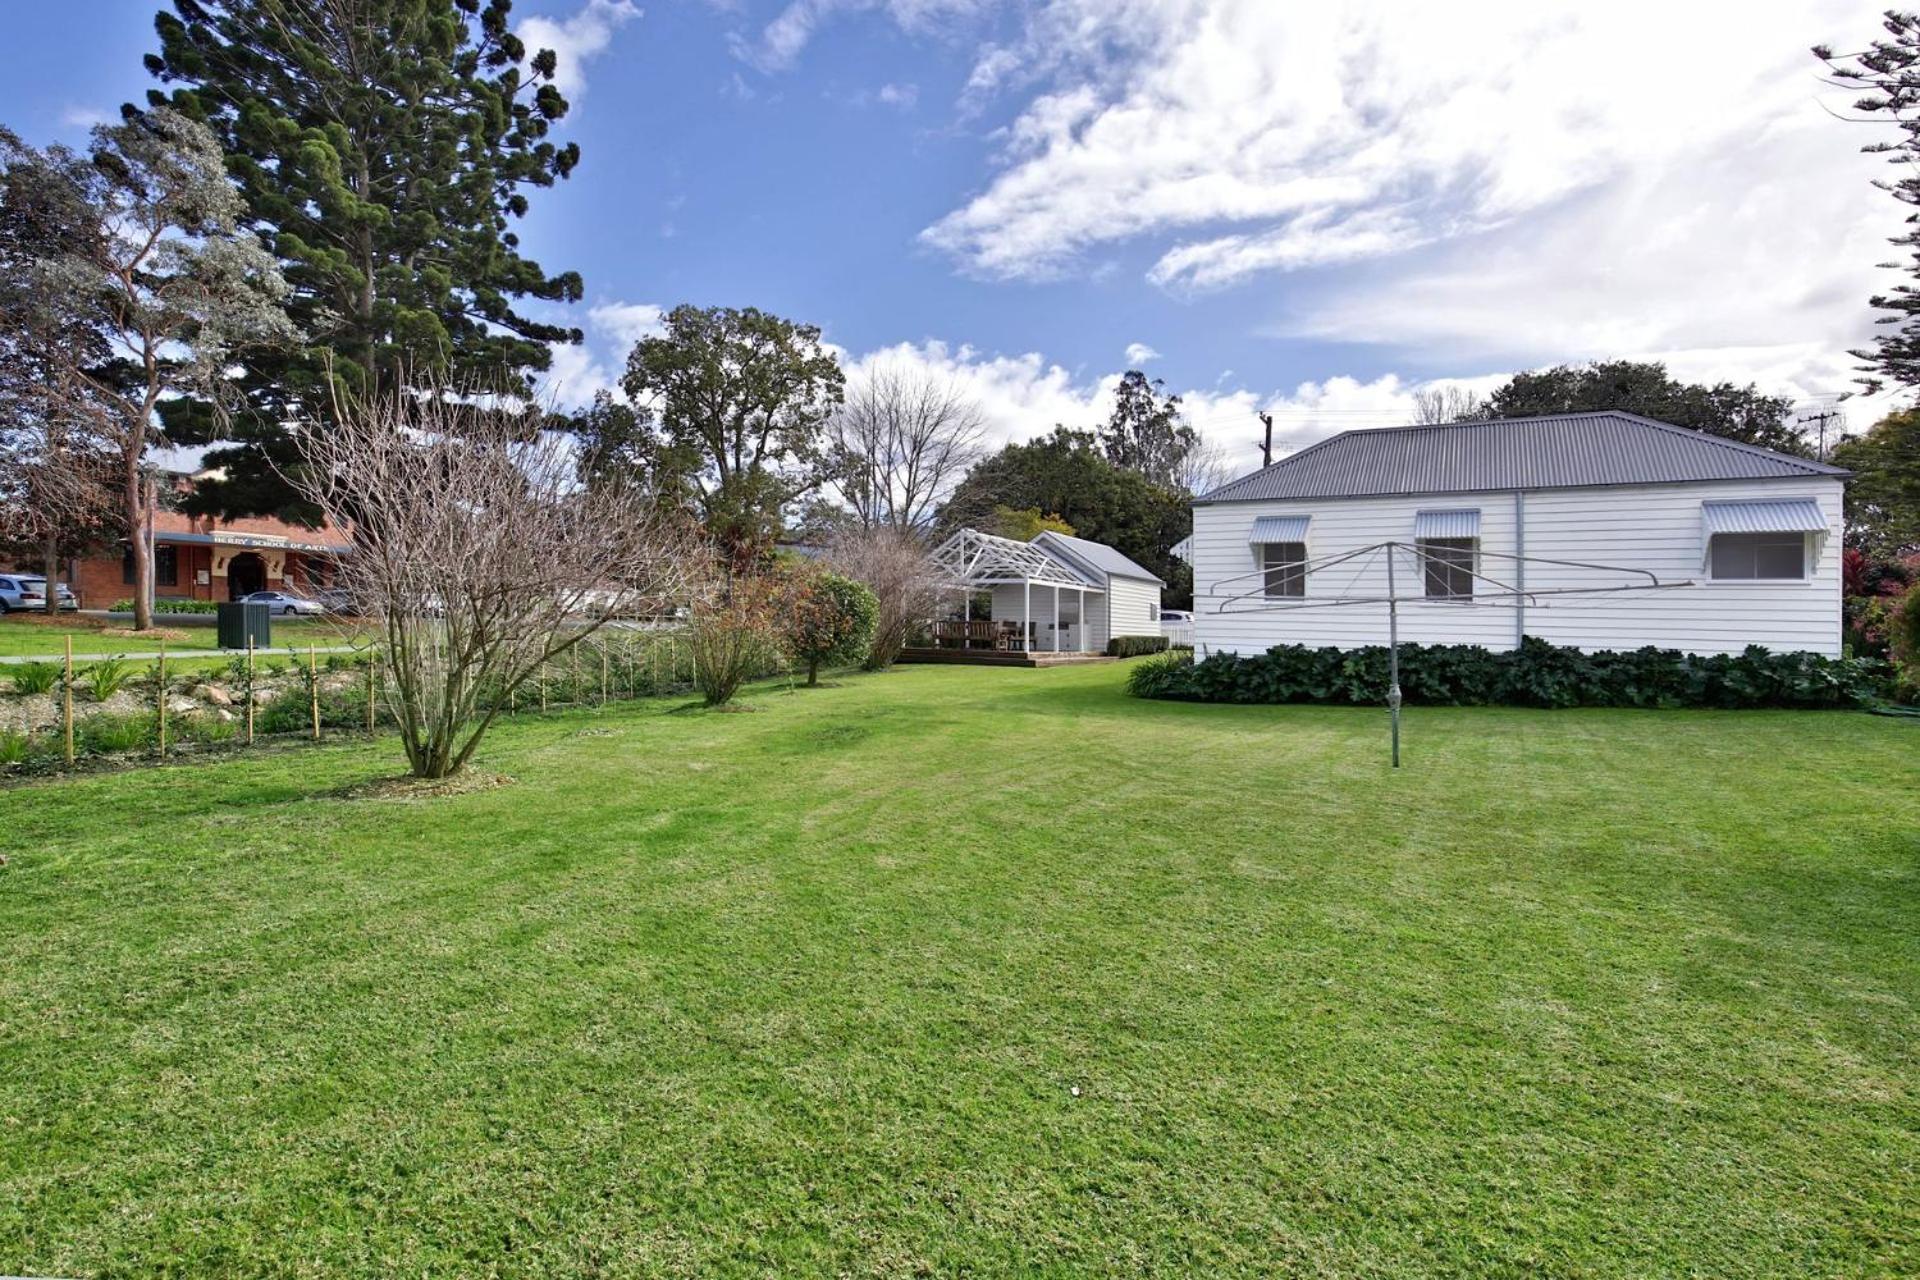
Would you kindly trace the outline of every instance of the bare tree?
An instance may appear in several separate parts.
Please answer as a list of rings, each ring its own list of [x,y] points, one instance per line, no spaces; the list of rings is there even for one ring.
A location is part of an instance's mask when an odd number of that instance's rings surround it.
[[[47,584],[45,611],[51,615],[59,609],[57,585],[62,550],[77,550],[104,540],[109,532],[114,494],[112,457],[95,442],[59,420],[39,415],[39,397],[14,397],[0,387],[0,545],[39,557]]]
[[[829,556],[830,563],[841,573],[868,586],[876,597],[878,608],[870,649],[863,665],[869,670],[881,670],[893,664],[915,628],[930,617],[937,600],[936,576],[920,537],[910,532],[890,527],[851,530],[836,539]]]
[[[337,526],[351,531],[351,550],[339,559],[339,584],[380,623],[386,696],[414,775],[436,779],[460,771],[513,694],[548,662],[619,616],[658,610],[681,601],[698,560],[682,527],[632,484],[579,484],[576,459],[565,438],[529,431],[536,414],[517,421],[495,404],[418,387],[377,400],[337,405],[335,421],[302,441],[307,465],[289,480]]]
[[[899,363],[885,362],[860,372],[851,383],[844,402],[829,421],[828,432],[832,485],[864,529],[919,530],[931,522],[935,509],[980,455],[987,425],[983,413],[956,383]]]
[[[238,352],[251,345],[288,340],[293,332],[280,303],[288,289],[275,261],[241,222],[244,204],[227,177],[220,148],[207,128],[165,107],[136,119],[94,130],[91,154],[84,158],[59,147],[36,153],[11,138],[6,149],[8,195],[30,184],[35,200],[58,208],[59,237],[33,261],[23,302],[37,313],[31,323],[47,331],[90,328],[106,346],[105,360],[80,343],[50,346],[45,396],[49,417],[84,423],[87,433],[109,444],[117,458],[116,479],[135,571],[135,626],[151,627],[152,573],[150,549],[143,537],[157,499],[157,484],[145,460],[150,446],[165,443],[157,411],[165,399],[188,392],[221,404]]]
[[[1429,425],[1441,425],[1475,419],[1480,415],[1485,403],[1483,398],[1458,385],[1436,385],[1421,388],[1414,392],[1414,416],[1416,424]]]
[[[1199,496],[1223,485],[1234,478],[1235,470],[1227,453],[1216,441],[1202,439],[1183,456],[1177,466],[1177,481],[1186,492]]]

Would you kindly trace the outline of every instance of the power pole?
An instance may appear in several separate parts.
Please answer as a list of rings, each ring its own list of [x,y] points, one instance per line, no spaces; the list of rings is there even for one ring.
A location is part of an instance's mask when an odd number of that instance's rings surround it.
[[[1827,422],[1838,419],[1844,420],[1844,415],[1837,409],[1828,409],[1815,414],[1805,415],[1796,420],[1796,426],[1805,426],[1809,424],[1817,424],[1819,441],[1816,457],[1825,462],[1828,453],[1827,444]]]
[[[1264,424],[1264,439],[1262,444],[1263,460],[1263,467],[1272,465],[1272,452],[1273,417],[1271,413],[1256,411],[1256,415]]]

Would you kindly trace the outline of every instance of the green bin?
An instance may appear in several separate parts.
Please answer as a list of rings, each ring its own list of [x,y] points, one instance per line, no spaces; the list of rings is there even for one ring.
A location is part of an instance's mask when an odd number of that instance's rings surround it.
[[[255,649],[265,649],[271,646],[269,608],[265,603],[234,602],[219,604],[217,608],[217,630],[220,647],[228,649],[246,649],[250,639]]]

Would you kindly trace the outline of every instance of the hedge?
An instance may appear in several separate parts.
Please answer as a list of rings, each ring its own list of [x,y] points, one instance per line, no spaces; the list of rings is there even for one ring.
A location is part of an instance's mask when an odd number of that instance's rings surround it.
[[[153,612],[157,614],[216,614],[220,601],[159,597],[153,602]],[[134,604],[133,598],[124,598],[114,602],[110,608],[110,612],[133,612]]]
[[[1127,658],[1164,652],[1169,648],[1169,640],[1163,635],[1120,635],[1111,638],[1106,648],[1106,655]]]
[[[1887,692],[1888,664],[1873,659],[1828,657],[1806,652],[1775,653],[1756,645],[1737,655],[1702,656],[1655,648],[1587,653],[1528,637],[1518,649],[1495,652],[1476,645],[1400,645],[1400,683],[1406,703],[1455,706],[1773,708],[1832,709],[1866,706]],[[1381,645],[1349,650],[1282,645],[1256,656],[1214,654],[1196,663],[1184,654],[1169,654],[1136,666],[1129,676],[1129,692],[1139,697],[1248,704],[1313,703],[1379,705],[1388,684],[1388,650]]]

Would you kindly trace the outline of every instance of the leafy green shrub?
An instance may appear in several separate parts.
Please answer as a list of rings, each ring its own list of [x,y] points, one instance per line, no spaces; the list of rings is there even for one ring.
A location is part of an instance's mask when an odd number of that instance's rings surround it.
[[[779,605],[780,640],[787,654],[807,672],[807,686],[817,686],[819,669],[824,665],[856,662],[868,654],[880,607],[875,593],[863,583],[827,570],[798,575],[787,584]]]
[[[153,612],[157,614],[212,614],[217,612],[219,602],[177,598],[162,598],[154,600]],[[121,598],[110,606],[112,612],[133,612],[134,604],[133,598]]]
[[[1886,691],[1887,665],[1872,659],[1830,659],[1813,653],[1774,653],[1755,645],[1737,655],[1691,655],[1655,648],[1587,653],[1528,637],[1518,649],[1496,652],[1478,646],[1405,644],[1400,647],[1400,684],[1409,704],[1568,707],[1846,708],[1864,705]],[[1139,665],[1130,676],[1129,689],[1135,696],[1242,704],[1323,703],[1374,705],[1384,698],[1388,680],[1388,650],[1379,646],[1347,650],[1282,644],[1256,656],[1216,654],[1198,662],[1164,659]]]
[[[1105,652],[1111,656],[1126,658],[1164,652],[1169,648],[1169,640],[1163,635],[1121,635],[1110,638]]]
[[[18,766],[30,758],[34,752],[35,741],[30,733],[13,730],[0,730],[0,768]]]
[[[11,668],[11,678],[13,690],[16,694],[29,695],[39,695],[51,692],[59,682],[61,675],[61,666],[51,662],[35,662],[17,665]]]
[[[106,702],[134,676],[133,666],[124,656],[114,655],[96,660],[90,665],[87,675],[88,684],[96,702]]]
[[[95,714],[78,720],[75,727],[76,749],[84,754],[119,754],[150,749],[156,739],[156,723],[152,716],[135,713],[126,715]]]

